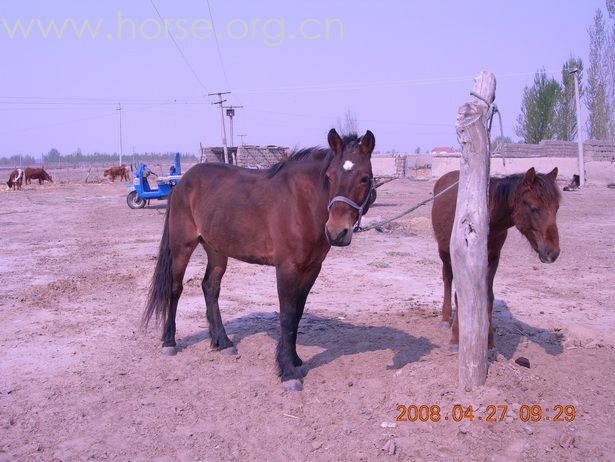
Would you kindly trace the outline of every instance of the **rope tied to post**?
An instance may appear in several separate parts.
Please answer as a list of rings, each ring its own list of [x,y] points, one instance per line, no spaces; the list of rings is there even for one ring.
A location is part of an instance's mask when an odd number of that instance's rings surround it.
[[[503,140],[504,137],[503,132],[503,126],[501,113],[496,103],[495,102],[491,103],[483,97],[475,92],[473,91],[469,94],[484,102],[488,106],[487,119],[487,128],[489,143],[490,155],[496,154],[500,154],[502,152]],[[499,120],[500,133],[500,137],[495,149],[492,149],[491,140],[491,132],[493,120],[496,113]],[[503,166],[506,166],[506,159],[504,153],[501,154]]]

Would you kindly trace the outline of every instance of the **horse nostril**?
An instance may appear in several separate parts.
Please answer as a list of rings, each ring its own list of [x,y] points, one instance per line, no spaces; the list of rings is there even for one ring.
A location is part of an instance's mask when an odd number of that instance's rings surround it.
[[[348,232],[348,228],[345,228],[339,233],[335,239],[335,242],[339,242],[340,241],[346,236]]]

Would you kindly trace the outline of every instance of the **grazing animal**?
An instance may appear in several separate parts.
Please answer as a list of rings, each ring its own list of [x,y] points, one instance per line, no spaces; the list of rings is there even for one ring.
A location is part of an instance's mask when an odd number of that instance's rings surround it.
[[[105,177],[109,177],[113,183],[117,177],[120,177],[120,180],[125,181],[129,181],[129,175],[128,170],[126,166],[114,166],[104,170],[103,174]]]
[[[7,182],[9,189],[17,190],[21,189],[24,177],[24,171],[20,168],[19,168],[12,171]]]
[[[53,182],[51,176],[42,168],[25,168],[25,180],[26,184],[31,184],[31,180],[34,179],[38,180],[40,186],[45,181]]]
[[[514,226],[525,236],[543,263],[552,263],[557,259],[560,253],[558,230],[556,220],[560,199],[560,193],[556,183],[558,169],[554,168],[549,174],[537,174],[534,168],[530,168],[525,174],[517,174],[501,178],[490,178],[489,189],[488,281],[489,349],[494,346],[492,315],[494,297],[493,290],[493,281],[498,267],[501,250],[507,237],[507,230]],[[442,321],[448,327],[452,321],[451,288],[453,277],[449,245],[454,221],[458,188],[456,186],[434,200],[432,211],[432,222],[440,257],[443,263],[442,274],[444,286],[444,299],[442,309]],[[459,180],[459,171],[446,173],[434,185],[434,196]],[[457,345],[459,340],[457,312],[452,323],[452,332],[451,345]]]
[[[296,350],[298,327],[307,298],[331,246],[348,246],[351,242],[354,227],[376,198],[370,157],[375,145],[375,137],[369,130],[362,138],[352,135],[341,138],[333,128],[327,136],[330,149],[312,148],[301,150],[267,170],[251,170],[230,165],[213,163],[196,165],[186,173],[170,195],[156,268],[152,280],[143,319],[145,326],[153,315],[163,323],[162,345],[164,354],[176,354],[176,312],[185,269],[194,250],[200,243],[207,255],[207,266],[202,285],[212,348],[232,353],[236,351],[223,326],[218,303],[221,282],[229,257],[255,264],[275,266],[280,310],[280,336],[276,355],[278,371],[285,388],[289,390],[301,390],[305,372]],[[353,162],[353,169],[343,168],[347,161]]]

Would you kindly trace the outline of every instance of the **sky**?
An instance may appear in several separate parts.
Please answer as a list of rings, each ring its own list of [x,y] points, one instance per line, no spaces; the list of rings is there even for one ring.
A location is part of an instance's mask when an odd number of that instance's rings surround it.
[[[356,117],[360,131],[374,131],[377,151],[413,152],[418,146],[424,152],[435,146],[458,146],[454,126],[458,107],[467,100],[475,75],[482,70],[492,71],[497,77],[496,101],[503,117],[505,135],[516,139],[514,129],[524,86],[532,83],[534,73],[541,68],[560,79],[562,65],[571,54],[588,61],[588,28],[598,7],[606,10],[604,0],[340,1],[336,0],[286,1],[214,0],[50,1],[0,0],[0,156],[31,155],[37,157],[55,147],[62,153],[120,152],[120,103],[123,152],[198,152],[200,146],[221,145],[220,111],[211,92],[230,91],[225,104],[238,106],[234,120],[234,143],[297,147],[326,144],[326,134],[348,110]]]

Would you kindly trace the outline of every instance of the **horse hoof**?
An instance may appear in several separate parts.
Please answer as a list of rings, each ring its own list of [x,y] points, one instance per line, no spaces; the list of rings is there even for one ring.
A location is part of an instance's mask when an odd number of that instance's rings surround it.
[[[164,346],[166,347],[162,347],[162,349],[161,353],[166,356],[175,356],[177,353],[177,348],[174,346]]]
[[[283,386],[286,391],[302,391],[303,389],[303,384],[301,380],[297,379],[293,379],[282,382]]]
[[[450,344],[448,348],[449,352],[456,353],[459,351],[459,345],[457,344]]]
[[[231,346],[220,350],[220,353],[225,354],[223,355],[233,356],[238,354],[238,352],[235,346]]]
[[[450,328],[451,327],[449,322],[447,321],[441,321],[439,324],[439,329],[444,330],[449,330]]]

